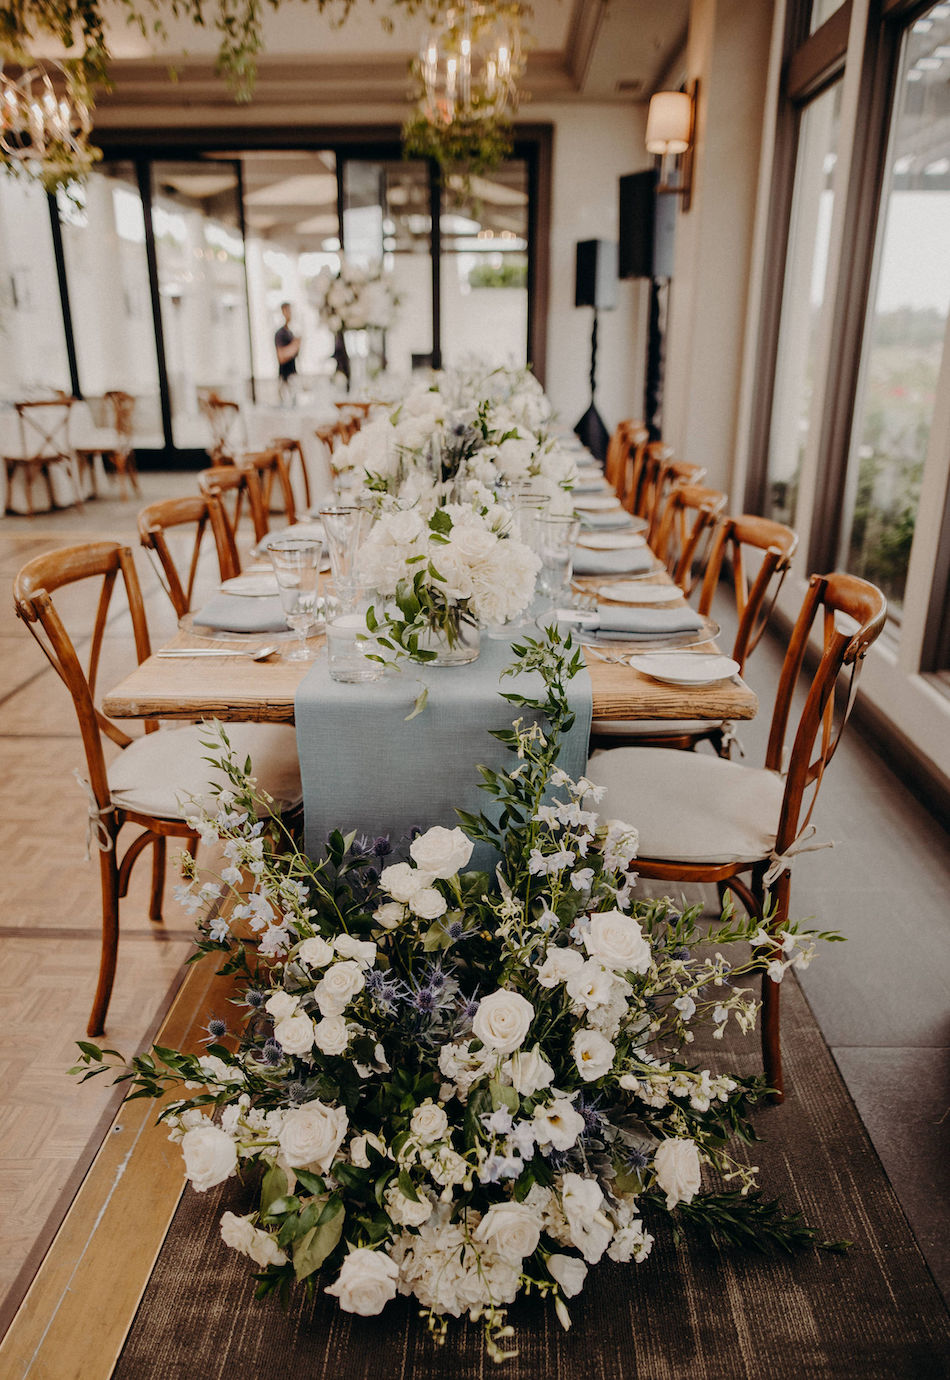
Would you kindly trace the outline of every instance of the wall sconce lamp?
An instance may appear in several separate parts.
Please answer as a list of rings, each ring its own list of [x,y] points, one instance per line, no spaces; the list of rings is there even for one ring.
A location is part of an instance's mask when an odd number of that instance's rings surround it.
[[[660,156],[658,193],[682,195],[682,210],[686,212],[690,208],[698,82],[694,81],[687,91],[662,91],[653,95],[650,102],[646,133],[646,147],[648,152]],[[678,158],[678,163],[674,167],[674,181],[670,181],[666,163],[669,157]]]

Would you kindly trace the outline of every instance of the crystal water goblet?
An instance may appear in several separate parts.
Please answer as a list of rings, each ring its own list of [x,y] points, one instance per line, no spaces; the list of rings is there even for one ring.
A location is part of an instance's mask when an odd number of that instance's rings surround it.
[[[364,509],[356,505],[337,504],[321,509],[320,516],[323,526],[333,575],[342,611],[350,611],[358,596],[359,585],[357,571],[357,563],[360,545],[368,515]]]
[[[316,653],[307,648],[307,636],[316,621],[316,608],[318,577],[322,554],[322,544],[314,541],[283,539],[271,543],[267,551],[276,576],[281,602],[287,624],[298,634],[299,642],[295,649],[287,654],[286,659],[296,661],[312,660]]]

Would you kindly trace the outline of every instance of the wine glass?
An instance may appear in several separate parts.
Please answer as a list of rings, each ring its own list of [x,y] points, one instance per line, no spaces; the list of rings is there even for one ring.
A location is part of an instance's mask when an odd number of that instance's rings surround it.
[[[304,540],[282,539],[269,544],[268,552],[276,577],[282,606],[287,623],[298,634],[299,642],[297,647],[287,655],[287,660],[302,661],[313,659],[315,652],[308,649],[306,642],[308,633],[316,621],[316,603],[318,576],[322,553],[322,543]]]
[[[342,611],[347,613],[354,606],[358,595],[357,559],[365,522],[369,516],[365,510],[355,505],[336,505],[321,509],[320,515],[327,544],[333,577],[335,582]]]
[[[580,528],[579,520],[573,515],[560,516],[540,515],[535,518],[535,530],[537,534],[537,551],[542,563],[538,578],[538,592],[543,598],[556,601],[564,599],[569,594],[572,574],[574,547],[578,539]]]

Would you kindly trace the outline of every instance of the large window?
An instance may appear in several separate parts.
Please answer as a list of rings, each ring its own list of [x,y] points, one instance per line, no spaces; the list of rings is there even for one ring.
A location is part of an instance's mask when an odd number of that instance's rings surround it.
[[[53,247],[48,195],[36,184],[5,175],[0,188],[0,391],[5,399],[12,402],[52,388],[69,391],[71,386],[63,319]]]
[[[900,617],[950,307],[950,5],[941,2],[913,24],[905,37],[893,117],[885,189],[879,221],[875,279],[871,295],[849,459],[841,557],[848,569],[879,584],[888,596],[892,617]]]

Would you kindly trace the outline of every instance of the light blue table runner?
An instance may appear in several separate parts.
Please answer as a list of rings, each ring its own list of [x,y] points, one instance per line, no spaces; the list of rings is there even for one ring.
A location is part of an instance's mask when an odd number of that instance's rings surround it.
[[[511,771],[518,760],[488,730],[509,727],[520,711],[499,696],[508,690],[543,699],[543,684],[539,675],[499,678],[514,658],[508,641],[483,638],[479,659],[465,667],[413,667],[404,673],[363,684],[342,684],[331,679],[326,658],[321,656],[300,683],[295,698],[295,719],[304,798],[306,850],[311,857],[322,857],[327,836],[334,828],[374,838],[387,835],[398,855],[406,857],[410,829],[458,825],[456,807],[492,816],[495,800],[479,787],[478,764]],[[562,743],[558,764],[575,780],[586,771],[593,691],[585,668],[569,684],[569,700],[577,718]],[[478,844],[469,867],[490,870],[494,865],[493,849]],[[429,686],[428,704],[420,715],[406,723],[423,679]]]

